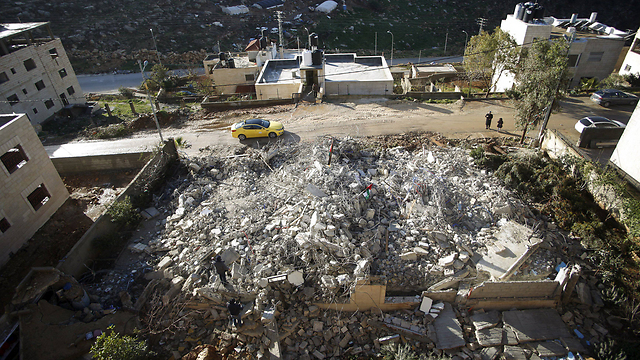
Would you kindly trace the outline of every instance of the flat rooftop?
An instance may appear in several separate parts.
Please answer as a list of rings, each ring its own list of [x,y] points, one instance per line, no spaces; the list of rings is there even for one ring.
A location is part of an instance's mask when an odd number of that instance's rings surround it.
[[[437,65],[426,65],[416,66],[417,71],[422,74],[441,73],[457,73],[457,71],[454,66],[453,66],[449,64],[439,64]]]
[[[354,54],[327,54],[325,57],[325,77],[326,81],[351,81],[355,80],[362,81],[367,81],[394,80],[388,67],[383,65],[384,63],[381,56],[371,56],[359,57]]]
[[[257,84],[270,83],[295,83],[301,81],[299,72],[300,64],[299,59],[271,59],[266,62],[261,78],[258,80]]]
[[[47,22],[33,22],[29,23],[0,23],[0,39],[12,37],[24,32],[30,31],[46,25],[49,23]]]

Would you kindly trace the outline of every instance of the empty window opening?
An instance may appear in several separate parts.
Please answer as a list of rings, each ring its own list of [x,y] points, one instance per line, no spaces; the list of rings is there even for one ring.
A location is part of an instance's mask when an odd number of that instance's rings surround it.
[[[36,81],[35,85],[38,91],[39,91],[45,88],[46,87],[43,81],[44,80],[41,80],[37,82]]]
[[[15,68],[11,68],[10,70],[12,74],[16,74],[16,72]]]
[[[67,88],[67,91],[69,95],[73,95],[75,92],[75,88],[74,90],[73,86],[71,86]]]
[[[37,108],[33,108],[32,110],[34,114],[37,114],[38,112]]]
[[[588,62],[599,62],[601,61],[604,54],[604,52],[591,52],[589,55]]]
[[[56,59],[58,57],[58,53],[56,48],[53,48],[49,50],[49,52],[51,56],[52,59]]]
[[[67,74],[66,69],[62,68],[64,69],[59,70],[59,74],[61,78],[63,78],[67,76]]]
[[[23,94],[26,94],[24,95],[28,94],[27,90],[23,88],[22,90]]]
[[[7,219],[6,218],[2,218],[0,221],[0,232],[4,233],[7,232],[11,225]]]
[[[255,81],[255,74],[245,74],[245,80],[248,81]]]
[[[49,201],[51,196],[44,185],[45,184],[41,184],[32,192],[27,197],[27,198],[33,209],[37,211],[39,209]]]
[[[49,109],[53,107],[54,105],[54,103],[52,99],[48,99],[50,100],[46,100],[44,103],[47,109]]]
[[[574,54],[576,55],[568,55],[568,67],[576,67],[578,64],[580,55],[578,54]]]
[[[58,96],[60,96],[63,106],[69,105],[69,102],[65,94],[63,93],[62,93]]]
[[[15,104],[19,103],[19,99],[17,95],[16,94],[10,95],[12,96],[7,97],[7,100],[11,106],[15,105]]]
[[[624,69],[624,71],[631,71],[632,66],[628,64],[627,64]]]
[[[22,147],[19,144],[14,147],[10,149],[0,157],[0,160],[10,174],[14,172],[26,164],[28,160],[28,158]]]
[[[9,81],[9,79],[6,73],[4,72],[0,72],[0,84],[4,83],[5,82]]]
[[[33,59],[29,59],[25,61],[24,60],[24,65],[26,70],[29,71],[35,69],[36,67],[35,61]]]

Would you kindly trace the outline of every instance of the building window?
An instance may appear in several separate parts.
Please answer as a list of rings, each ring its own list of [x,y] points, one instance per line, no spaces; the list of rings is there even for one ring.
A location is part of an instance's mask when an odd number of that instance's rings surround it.
[[[5,72],[1,72],[0,75],[0,84],[1,84],[8,81],[9,79],[6,73]]]
[[[33,108],[32,110],[34,114],[37,114],[38,112],[37,108]]]
[[[19,99],[17,95],[16,94],[10,95],[12,96],[7,97],[7,100],[11,106],[15,105],[15,104],[19,103]]]
[[[22,90],[23,94],[27,95],[28,94],[27,90],[23,88]]]
[[[255,74],[245,74],[245,80],[248,81],[255,81]]]
[[[630,51],[640,54],[640,40],[636,38],[632,44]]]
[[[13,68],[10,69],[10,70],[12,74],[16,74],[16,70]]]
[[[630,72],[632,67],[631,65],[627,64],[624,69],[624,71],[626,71]]]
[[[568,67],[574,67],[578,66],[580,55],[581,54],[577,54],[573,55],[569,55],[568,58]]]
[[[8,231],[8,230],[11,226],[9,222],[6,218],[2,218],[0,221],[0,232],[4,233]]]
[[[36,67],[35,61],[33,59],[29,59],[25,61],[24,60],[24,65],[26,70],[29,71],[35,69]]]
[[[61,78],[63,78],[67,76],[67,74],[66,69],[62,68],[64,69],[59,70],[59,74]]]
[[[38,91],[42,90],[43,89],[46,87],[43,81],[41,80],[37,82],[36,81],[35,85]]]
[[[56,48],[53,48],[49,50],[49,52],[51,56],[52,59],[56,59],[58,57],[58,53]]]
[[[22,147],[18,144],[13,148],[10,149],[0,157],[1,161],[9,173],[11,174],[26,164],[28,160],[28,158]]]
[[[73,95],[75,92],[75,88],[74,90],[73,86],[71,86],[67,88],[67,91],[69,95]]]
[[[54,102],[50,99],[48,101],[47,99],[44,103],[47,109],[49,109],[53,107],[54,106]]]
[[[65,94],[63,93],[62,92],[59,96],[61,99],[63,106],[69,105],[69,102]]]
[[[48,202],[51,196],[44,185],[45,184],[41,184],[32,192],[26,197],[33,208],[33,209],[37,211],[39,209]]]
[[[604,52],[591,52],[589,55],[588,62],[599,62],[601,61],[604,54]]]

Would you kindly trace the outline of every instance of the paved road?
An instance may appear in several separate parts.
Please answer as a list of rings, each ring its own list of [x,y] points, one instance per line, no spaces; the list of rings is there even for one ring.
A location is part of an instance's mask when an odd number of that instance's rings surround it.
[[[141,74],[136,72],[137,73],[121,74],[106,74],[84,75],[77,75],[80,86],[84,93],[116,93],[120,87],[139,87],[142,82],[142,78]],[[188,73],[188,70],[183,69],[181,70],[173,70],[173,73],[177,75],[184,75]],[[204,69],[200,68],[193,70],[198,74],[204,74]],[[145,72],[145,76],[149,77],[149,72]]]
[[[414,117],[409,120],[390,116],[388,121],[375,120],[370,123],[362,122],[355,124],[336,123],[332,121],[313,122],[313,126],[295,123],[289,124],[285,121],[286,131],[283,140],[297,142],[316,138],[323,135],[342,136],[364,136],[402,133],[412,131],[435,131],[452,138],[472,138],[502,136],[520,137],[521,131],[515,129],[513,118],[514,110],[508,101],[481,100],[469,102],[464,107],[465,111],[459,114],[448,114],[449,110],[442,110],[439,116],[440,108],[435,104],[418,104],[414,106],[426,108],[431,111],[435,111],[435,115]],[[563,109],[559,114],[552,114],[549,123],[549,128],[558,130],[573,142],[577,142],[579,135],[573,128],[577,120],[587,115],[600,115],[627,123],[633,111],[633,106],[624,106],[604,108],[594,104],[586,97],[571,97],[562,103]],[[110,141],[92,141],[59,145],[44,146],[51,157],[81,156],[142,151],[149,151],[159,144],[159,135],[151,131],[136,137]],[[237,144],[238,140],[231,137],[227,128],[213,130],[201,130],[189,132],[176,129],[163,129],[164,138],[181,136],[192,146],[184,151],[189,155],[198,155],[199,149],[212,145],[228,145]],[[506,121],[501,135],[494,129],[484,130],[484,114],[490,110],[495,114],[494,123],[501,117]],[[266,139],[255,140],[251,139],[244,142],[250,146],[258,146],[270,140]],[[537,131],[531,131],[530,136],[537,136]],[[314,105],[302,105],[313,109]],[[339,103],[330,106],[341,106]]]

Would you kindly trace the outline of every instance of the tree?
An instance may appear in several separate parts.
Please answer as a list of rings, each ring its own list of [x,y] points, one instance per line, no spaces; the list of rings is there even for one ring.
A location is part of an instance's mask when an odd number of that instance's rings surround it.
[[[514,68],[518,58],[518,50],[516,42],[510,34],[502,30],[498,26],[493,33],[483,32],[470,38],[466,48],[463,63],[466,72],[470,80],[480,81],[486,89],[486,97],[505,71],[510,71]]]
[[[100,360],[144,360],[152,358],[155,354],[149,351],[146,342],[127,335],[121,335],[114,331],[112,325],[108,329],[109,334],[104,333],[97,338],[95,343],[91,348],[90,352],[93,359]]]
[[[155,91],[161,88],[165,88],[170,87],[170,78],[168,73],[169,69],[159,64],[157,64],[152,67],[150,77],[143,82],[141,86],[147,86],[149,90]]]
[[[515,77],[516,85],[514,90],[516,94],[515,107],[516,111],[515,118],[516,126],[523,129],[521,143],[523,143],[528,127],[536,127],[545,116],[545,111],[551,111],[559,109],[559,102],[564,96],[563,89],[565,89],[569,79],[568,73],[567,50],[570,42],[560,39],[549,41],[537,41],[529,48],[522,48],[521,59],[515,71]]]

